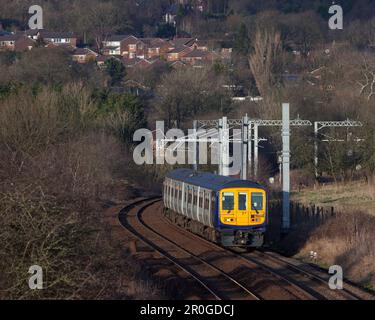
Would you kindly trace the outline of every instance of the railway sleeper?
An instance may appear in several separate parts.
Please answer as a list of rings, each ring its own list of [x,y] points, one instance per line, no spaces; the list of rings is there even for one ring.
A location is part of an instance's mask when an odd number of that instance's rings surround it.
[[[219,232],[212,228],[204,225],[201,223],[193,220],[187,217],[165,208],[164,213],[165,217],[169,219],[173,223],[181,227],[190,232],[200,236],[212,242],[219,243],[221,238]]]

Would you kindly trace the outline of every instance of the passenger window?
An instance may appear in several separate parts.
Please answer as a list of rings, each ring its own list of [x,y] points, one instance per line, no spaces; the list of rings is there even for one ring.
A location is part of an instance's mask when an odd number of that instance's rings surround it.
[[[238,196],[238,210],[247,210],[247,193],[239,193]]]
[[[263,210],[263,194],[261,193],[252,193],[251,200],[251,206],[252,210]]]
[[[225,193],[224,191],[222,198],[222,210],[234,210],[234,193]]]

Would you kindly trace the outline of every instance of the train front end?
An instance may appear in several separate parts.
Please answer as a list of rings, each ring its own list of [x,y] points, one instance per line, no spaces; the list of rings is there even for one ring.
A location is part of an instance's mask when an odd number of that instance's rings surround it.
[[[218,219],[221,237],[221,245],[229,247],[252,247],[256,248],[262,246],[264,242],[264,234],[266,230],[267,220],[267,194],[266,190],[259,188],[226,188],[218,191]]]

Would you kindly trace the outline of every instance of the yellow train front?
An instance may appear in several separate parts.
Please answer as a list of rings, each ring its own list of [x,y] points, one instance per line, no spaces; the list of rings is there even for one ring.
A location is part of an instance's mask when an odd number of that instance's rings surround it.
[[[263,245],[267,222],[267,194],[266,189],[257,183],[203,172],[198,172],[188,169],[177,169],[169,173],[165,179],[163,189],[163,198],[165,210],[165,214],[170,220],[184,228],[209,240],[220,244],[226,247],[259,247]]]

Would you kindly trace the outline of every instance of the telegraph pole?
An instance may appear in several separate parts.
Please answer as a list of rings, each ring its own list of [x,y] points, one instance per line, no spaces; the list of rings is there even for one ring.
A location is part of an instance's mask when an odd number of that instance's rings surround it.
[[[249,129],[249,119],[247,113],[246,115],[243,119],[242,132],[242,156],[241,175],[241,179],[246,180],[247,178],[247,161],[248,153]]]
[[[252,125],[251,121],[249,121],[248,132],[248,174],[251,179],[252,176],[252,137]]]
[[[259,139],[259,127],[258,123],[254,123],[254,179],[256,180],[258,177],[258,158],[259,142],[258,137]]]
[[[222,167],[223,165],[222,174],[224,176],[229,176],[229,131],[227,117],[223,117],[222,122],[222,153],[223,151],[222,158]]]
[[[193,169],[194,171],[198,171],[199,153],[199,146],[197,133],[197,120],[194,120],[193,123],[194,132],[193,137],[194,140],[193,145],[193,160],[194,158]]]
[[[317,180],[318,176],[318,122],[314,122],[314,161],[315,177]]]
[[[288,231],[290,227],[290,109],[288,103],[284,103],[282,106],[282,141],[283,145],[282,158],[282,165],[283,177],[282,181],[283,189],[282,187],[283,199],[283,209],[282,228],[284,232]]]
[[[218,126],[219,131],[218,134],[219,140],[218,153],[219,171],[219,175],[223,175],[223,150],[222,146],[223,136],[222,130],[223,132],[223,123],[222,119],[219,119]]]

